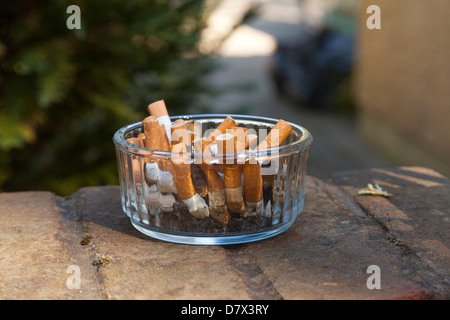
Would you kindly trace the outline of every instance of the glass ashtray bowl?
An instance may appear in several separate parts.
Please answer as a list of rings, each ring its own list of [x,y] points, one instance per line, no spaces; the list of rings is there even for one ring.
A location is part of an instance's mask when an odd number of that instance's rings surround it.
[[[249,150],[233,153],[209,153],[208,167],[213,169],[223,180],[229,167],[241,174],[241,187],[238,194],[231,195],[224,189],[219,196],[212,189],[208,190],[207,175],[202,166],[205,162],[205,153],[189,152],[182,160],[184,166],[190,168],[190,176],[185,177],[183,184],[191,184],[195,187],[196,197],[203,205],[203,216],[193,213],[188,203],[181,199],[173,183],[175,166],[180,162],[179,153],[149,149],[126,141],[144,132],[142,121],[120,128],[114,135],[113,140],[115,144],[119,175],[122,208],[133,226],[142,233],[153,238],[176,243],[206,245],[218,245],[235,244],[256,241],[272,237],[285,231],[292,225],[302,210],[304,203],[307,160],[312,139],[310,133],[299,125],[288,122],[292,131],[279,147],[261,151]],[[205,114],[201,115],[171,116],[171,122],[180,119],[193,123],[199,134],[204,135],[215,128],[228,116],[232,117],[240,126],[257,133],[261,142],[279,120],[269,118],[239,115]],[[243,173],[249,164],[256,168],[262,182],[262,198],[256,205],[246,201],[247,194],[252,192],[246,184]],[[227,207],[231,197],[237,196],[242,205],[241,211]],[[161,163],[170,164],[164,168]]]

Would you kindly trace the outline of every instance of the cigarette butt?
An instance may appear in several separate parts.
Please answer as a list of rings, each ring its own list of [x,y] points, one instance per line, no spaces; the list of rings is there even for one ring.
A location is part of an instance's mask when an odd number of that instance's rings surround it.
[[[205,175],[209,191],[213,191],[217,190],[224,189],[224,183],[222,178],[217,172],[214,165],[206,164],[208,163],[203,162],[200,166],[202,169]],[[210,141],[206,140],[205,141],[202,146],[204,150],[208,150],[208,141],[210,144]],[[198,151],[199,147],[200,148],[198,144],[196,146]]]
[[[162,151],[169,151],[169,144],[165,130],[165,126],[156,121],[153,116],[149,116],[143,120],[144,134],[145,132],[144,146],[150,149]],[[171,171],[171,164],[170,160],[159,160],[160,166],[163,170]]]
[[[233,188],[240,187],[242,184],[242,166],[237,164],[225,164],[224,167],[224,181],[225,187],[229,188]]]
[[[222,226],[228,225],[230,217],[226,204],[225,199],[224,183],[222,178],[215,169],[215,165],[208,164],[204,161],[198,166],[202,169],[205,176],[208,192],[209,208],[211,217],[218,221]],[[211,141],[205,138],[202,139],[198,138],[194,142],[194,148],[195,152],[199,153],[206,152],[210,152]]]
[[[171,144],[177,144],[182,142],[185,144],[190,144],[191,137],[190,136],[188,129],[188,124],[185,122],[180,122],[172,124],[171,129]]]
[[[232,126],[228,128],[227,128],[225,132],[228,133],[234,134],[238,133],[239,134],[243,133],[245,136],[246,132],[247,134],[248,128],[242,127],[237,126],[237,123],[236,126]]]
[[[261,215],[263,212],[263,206],[261,203],[263,199],[263,178],[261,175],[261,169],[259,164],[246,163],[243,167],[245,200],[247,208],[247,213],[254,211],[257,215]],[[257,150],[264,150],[279,146],[290,134],[292,130],[291,126],[284,120],[279,120],[266,137],[263,142],[258,145]]]
[[[135,183],[140,183],[142,182],[141,173],[141,168],[140,163],[136,156],[132,156],[132,160],[130,165],[131,165],[133,173],[133,176]],[[141,144],[141,140],[137,138],[128,138],[127,141],[135,145],[140,146],[144,146]]]
[[[254,164],[250,163],[246,163],[243,167],[245,200],[251,202],[256,202],[260,201],[263,197],[263,184],[260,165],[257,163]]]
[[[192,182],[191,173],[191,167],[188,161],[188,155],[186,147],[183,143],[181,143],[174,145],[170,146],[171,153],[177,152],[176,162],[173,154],[173,169],[175,184],[177,188],[178,194],[182,200],[188,199],[194,196],[195,192],[194,186]]]
[[[148,210],[150,214],[155,215],[160,212],[174,212],[174,205],[176,202],[174,195],[170,193],[164,194],[160,190],[156,189],[157,190],[152,190],[146,193],[145,196],[146,202],[149,206]]]
[[[209,191],[222,190],[224,189],[224,183],[222,178],[217,172],[214,168],[214,166],[203,163],[199,165],[203,171],[205,175],[206,180],[208,189]]]
[[[148,162],[144,164],[144,174],[145,180],[149,186],[157,185],[161,193],[177,193],[177,189],[174,180],[173,174],[169,171],[164,171],[159,169],[158,165],[154,162]]]
[[[171,133],[173,134],[174,131],[178,129],[184,129],[188,130],[188,123],[181,119],[179,119],[173,123],[171,127]],[[180,120],[182,121],[179,121]]]
[[[159,136],[160,133],[159,124],[154,118],[155,117],[148,117],[143,120],[144,134],[145,134],[144,145],[147,148],[157,150],[161,150],[161,140]]]
[[[195,195],[190,198],[182,200],[183,202],[188,208],[189,213],[198,219],[203,219],[208,218],[210,214],[208,206],[204,200],[200,195],[196,193]]]
[[[233,134],[229,133],[225,133],[217,136],[216,137],[214,141],[217,145],[218,153],[222,154],[233,153],[235,152],[235,137]]]
[[[264,213],[264,202],[261,198],[261,200],[257,202],[254,202],[246,201],[246,212],[244,215],[244,217],[258,216],[262,216]]]
[[[189,120],[191,121],[187,121],[188,125],[188,130],[194,133],[195,139],[200,138],[202,138],[202,127],[201,123],[195,122],[197,121]]]
[[[135,145],[143,147],[141,146],[143,146],[141,140],[142,139],[136,138],[128,138],[127,141]]]
[[[245,145],[245,149],[247,150],[253,148],[256,144],[258,140],[258,136],[255,134],[250,134],[246,135]]]
[[[226,205],[225,198],[226,198],[224,189],[214,190],[209,192],[209,205],[211,217],[218,221],[222,226],[227,226],[229,222],[230,218],[230,213],[229,215],[228,209]]]
[[[163,116],[168,116],[168,113],[164,100],[159,100],[148,105],[148,110],[149,114],[153,116],[157,119]]]
[[[238,186],[240,187],[232,188],[225,188],[225,194],[226,204],[229,212],[241,215],[244,215],[246,211],[246,207],[244,201],[243,202],[242,192],[243,194],[242,186]]]
[[[225,192],[226,204],[230,213],[235,213],[244,214],[245,210],[245,206],[243,197],[242,182],[242,165],[234,163],[234,154],[232,158],[228,158],[223,165],[224,182]],[[236,136],[230,133],[225,133],[217,136],[214,142],[217,144],[218,152],[222,154],[227,153],[242,152],[245,144],[240,144],[236,143]]]
[[[145,138],[143,139],[144,145],[147,148],[160,151],[168,151],[169,147],[165,133],[164,126],[160,124],[151,116],[148,116],[150,117],[145,118],[142,123],[144,128]],[[147,160],[157,161],[161,169],[167,170],[171,170],[170,161],[160,159],[156,157],[149,156]]]
[[[166,133],[166,137],[170,142],[171,140],[171,125],[172,125],[164,100],[159,100],[148,105],[148,110],[151,116],[154,116],[158,122],[164,126]]]
[[[232,127],[227,129],[227,133],[230,133],[234,135],[234,140],[235,152],[240,152],[245,150],[246,148],[246,134],[248,129],[246,128],[235,126],[237,127]]]
[[[144,139],[145,137],[145,133],[139,133],[137,136],[138,139]]]
[[[285,121],[281,119],[277,122],[277,123],[271,130],[264,140],[258,145],[257,150],[265,150],[279,146],[291,133],[292,131],[292,127]]]
[[[217,136],[222,135],[220,134],[225,134],[227,129],[237,126],[237,125],[233,119],[229,116],[226,116],[228,117],[224,120],[222,122],[213,132],[212,131],[208,137],[208,139],[214,142]]]
[[[196,153],[201,153],[210,152],[210,147],[209,147],[212,143],[212,141],[205,138],[196,137],[193,142],[193,146]]]
[[[180,198],[187,206],[190,214],[191,214],[198,219],[203,219],[209,216],[209,209],[203,198],[198,194],[197,194],[192,180],[190,163],[186,160],[190,159],[185,144],[179,143],[170,147],[172,152],[179,152],[177,161],[173,163],[174,180]]]
[[[200,165],[192,163],[191,166],[191,176],[193,184],[197,194],[198,194],[203,198],[205,199],[208,194],[209,190],[207,183],[207,180],[203,170],[200,166]]]
[[[211,191],[222,189],[224,188],[223,180],[214,168],[214,166],[203,161],[200,165],[205,175],[208,186],[208,190]],[[194,148],[195,152],[210,152],[210,146],[212,142],[204,138],[202,139],[197,139],[194,143]]]
[[[167,138],[165,129],[163,125],[159,124],[158,127],[158,134],[160,141],[160,146],[161,150],[165,151],[169,151],[169,146],[170,146],[168,138]]]

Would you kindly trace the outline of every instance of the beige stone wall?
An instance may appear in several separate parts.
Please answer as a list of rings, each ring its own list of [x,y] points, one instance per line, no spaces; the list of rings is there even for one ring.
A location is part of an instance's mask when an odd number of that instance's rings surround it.
[[[425,165],[430,166],[446,175],[450,175],[450,0],[360,0],[358,52],[359,56],[355,73],[355,93],[358,106],[361,131],[365,138],[401,164]],[[381,10],[381,30],[369,30],[366,26],[366,20],[371,15],[366,13],[367,6],[377,4]]]

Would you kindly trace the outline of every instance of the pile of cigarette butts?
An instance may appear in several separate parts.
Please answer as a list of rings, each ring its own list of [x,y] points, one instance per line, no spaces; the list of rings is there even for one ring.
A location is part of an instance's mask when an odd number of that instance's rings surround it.
[[[145,158],[143,166],[133,165],[134,180],[146,184],[146,192],[144,196],[151,213],[154,209],[160,214],[171,212],[181,203],[196,220],[212,218],[225,228],[229,223],[231,217],[253,217],[263,215],[264,210],[263,191],[263,177],[261,173],[261,164],[257,161],[238,162],[234,156],[240,152],[266,150],[279,146],[293,132],[291,127],[285,120],[279,120],[262,141],[258,142],[258,135],[249,133],[247,128],[240,126],[238,122],[228,116],[216,127],[203,134],[195,121],[179,119],[172,123],[163,99],[148,105],[149,116],[142,121],[143,132],[126,140],[132,144],[154,150],[169,151],[172,157],[160,157],[157,152],[151,152]],[[194,170],[191,159],[193,154],[204,155]],[[228,159],[208,158],[208,155],[231,155],[235,158]],[[201,175],[201,180],[195,177]]]

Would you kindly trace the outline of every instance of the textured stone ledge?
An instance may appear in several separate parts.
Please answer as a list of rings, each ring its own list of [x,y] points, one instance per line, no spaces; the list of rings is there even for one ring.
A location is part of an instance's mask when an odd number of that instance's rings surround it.
[[[427,168],[408,167],[404,168],[378,169],[337,173],[327,182],[308,176],[305,207],[295,223],[288,231],[273,238],[248,244],[225,246],[193,246],[168,243],[146,237],[134,229],[121,209],[119,186],[86,187],[64,199],[49,192],[24,192],[0,194],[0,299],[7,299],[271,299],[450,299],[450,241],[448,233],[450,222],[450,183],[448,179]],[[374,196],[355,196],[358,189],[366,186],[368,182],[377,182],[393,195],[389,198]],[[381,274],[381,289],[368,289],[366,283],[371,274],[367,273],[367,268],[372,265],[379,266]],[[72,274],[70,266],[79,267],[82,289],[69,289],[66,282]]]

